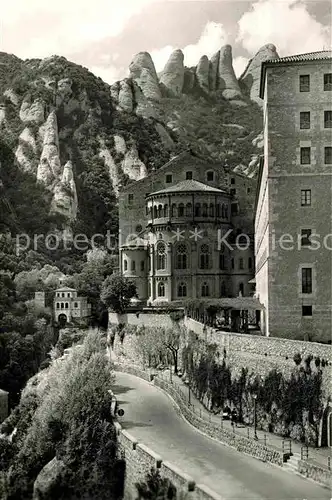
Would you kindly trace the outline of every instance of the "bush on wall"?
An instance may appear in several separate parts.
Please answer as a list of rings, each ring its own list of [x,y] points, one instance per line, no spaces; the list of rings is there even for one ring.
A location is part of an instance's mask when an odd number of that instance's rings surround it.
[[[271,370],[265,378],[249,373],[248,369],[242,368],[240,375],[234,376],[232,369],[226,362],[226,357],[219,361],[220,354],[217,350],[215,345],[199,341],[193,337],[182,350],[182,364],[185,372],[190,381],[192,389],[201,402],[207,403],[210,410],[220,410],[227,405],[233,406],[237,409],[240,421],[252,426],[254,409],[253,395],[256,395],[257,424],[260,428],[318,446],[319,424],[323,413],[322,392],[322,373],[316,363],[314,369],[311,367],[312,357],[308,356],[300,366],[298,356],[294,356],[294,367],[291,375],[287,380],[281,371]]]

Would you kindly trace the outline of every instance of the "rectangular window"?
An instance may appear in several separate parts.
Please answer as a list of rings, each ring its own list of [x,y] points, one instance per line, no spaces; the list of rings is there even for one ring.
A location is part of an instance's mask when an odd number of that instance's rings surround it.
[[[206,177],[208,182],[213,182],[214,180],[214,172],[212,171],[208,171],[207,173],[207,177]]]
[[[309,92],[310,90],[310,75],[300,75],[299,80],[299,88],[300,92]]]
[[[141,265],[140,268],[141,266],[141,271],[144,271],[145,266],[145,262],[143,261],[141,261]]]
[[[311,148],[309,147],[304,147],[300,148],[300,160],[301,164],[310,164],[311,162]]]
[[[236,194],[236,190],[237,189],[233,188],[230,190],[230,194],[233,196],[237,195]]]
[[[241,270],[245,269],[244,268],[243,258],[240,258],[239,261],[239,269]]]
[[[301,245],[302,247],[311,246],[311,239],[312,230],[310,229],[302,229],[301,232]]]
[[[231,178],[231,184],[235,184],[235,178]]]
[[[311,189],[304,189],[306,190],[301,190],[301,206],[310,206],[311,204]]]
[[[310,112],[308,111],[304,111],[306,112],[300,112],[300,129],[310,129]]]
[[[332,164],[332,147],[325,147],[324,150],[324,163],[327,164]]]
[[[324,74],[324,91],[332,91],[332,73],[326,73],[328,74]]]
[[[172,176],[171,174],[167,174],[166,177],[166,183],[172,183]]]
[[[225,270],[225,256],[222,254],[220,254],[219,257],[219,266],[220,270]]]
[[[128,203],[129,205],[133,204],[134,196],[131,192],[129,195],[128,193]]]
[[[302,316],[306,317],[307,316],[312,316],[312,306],[311,306],[305,305],[307,306],[302,306]]]
[[[192,180],[193,176],[193,173],[191,171],[187,171],[189,172],[186,172],[186,180]]]
[[[312,268],[302,268],[302,293],[305,294],[311,294],[312,292]]]
[[[324,128],[332,128],[332,110],[327,110],[325,111],[324,112]]]
[[[135,265],[135,261],[132,261],[131,264],[131,271],[135,271],[136,266]]]

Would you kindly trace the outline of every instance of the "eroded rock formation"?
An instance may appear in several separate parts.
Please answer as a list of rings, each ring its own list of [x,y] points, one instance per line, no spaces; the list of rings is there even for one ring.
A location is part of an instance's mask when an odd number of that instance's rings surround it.
[[[162,72],[160,76],[160,82],[168,91],[170,95],[177,97],[181,95],[183,87],[184,81],[184,56],[182,50],[176,49],[171,55]]]
[[[239,80],[243,85],[250,99],[262,104],[261,100],[259,97],[260,77],[261,73],[261,64],[265,61],[271,59],[278,59],[279,57],[275,45],[271,44],[268,44],[263,46],[249,62],[244,72],[241,76]]]
[[[230,45],[226,45],[220,49],[220,53],[218,71],[218,85],[220,90],[222,90],[222,95],[227,99],[236,99],[241,98],[242,94],[240,89],[239,84],[234,72],[232,60],[232,48]]]

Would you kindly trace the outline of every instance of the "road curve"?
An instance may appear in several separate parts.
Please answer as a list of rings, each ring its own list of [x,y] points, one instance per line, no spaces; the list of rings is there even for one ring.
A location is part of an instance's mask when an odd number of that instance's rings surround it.
[[[331,498],[330,491],[298,475],[284,471],[280,468],[262,462],[239,452],[201,434],[179,416],[176,412],[172,400],[159,389],[145,381],[128,374],[117,372],[114,390],[120,406],[125,411],[125,415],[119,420],[123,428],[127,430],[139,441],[150,447],[165,460],[170,461],[192,477],[198,483],[203,483],[219,494],[226,500],[326,500]]]

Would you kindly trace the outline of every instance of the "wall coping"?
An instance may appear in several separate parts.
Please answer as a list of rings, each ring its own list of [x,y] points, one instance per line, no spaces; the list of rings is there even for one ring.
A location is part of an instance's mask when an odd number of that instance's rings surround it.
[[[171,463],[172,462],[164,461],[162,463],[162,467],[164,467],[170,470],[174,473],[179,476],[185,481],[188,483],[188,491],[194,491],[195,487],[195,482],[193,478],[189,475],[185,473],[179,468]]]
[[[216,493],[204,484],[197,484],[196,486],[196,490],[200,490],[201,491],[211,498],[213,500],[225,500],[220,495]]]

